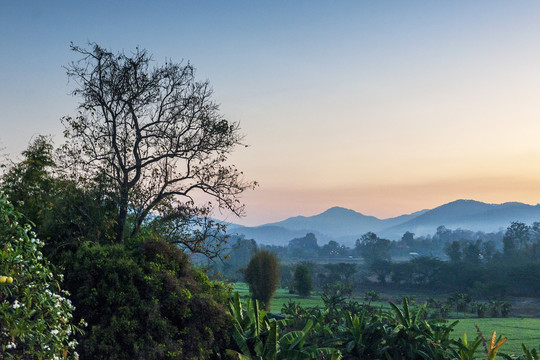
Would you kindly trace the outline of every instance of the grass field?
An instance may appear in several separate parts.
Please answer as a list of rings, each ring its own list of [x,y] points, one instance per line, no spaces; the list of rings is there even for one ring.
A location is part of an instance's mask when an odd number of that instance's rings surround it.
[[[507,342],[501,346],[500,351],[509,354],[516,354],[521,353],[521,344],[523,343],[528,348],[539,348],[540,344],[540,319],[536,318],[485,318],[477,319],[460,319],[455,329],[454,334],[456,338],[461,337],[466,332],[468,339],[474,339],[478,333],[474,325],[477,324],[485,337],[488,341],[493,331],[497,331],[497,335],[501,335],[508,338]]]
[[[313,296],[309,298],[301,298],[294,294],[289,294],[288,289],[279,288],[276,292],[272,301],[271,306],[271,313],[280,313],[282,306],[287,303],[291,300],[302,303],[300,304],[305,307],[324,306],[323,302],[319,296]],[[236,283],[233,291],[237,291],[242,298],[246,298],[249,294],[249,290],[246,283]]]
[[[279,288],[276,292],[272,301],[271,306],[271,313],[280,313],[282,307],[290,301],[294,301],[301,304],[304,307],[325,306],[319,294],[314,294],[308,298],[302,298],[295,294],[290,294],[287,289]],[[242,298],[246,298],[249,294],[249,290],[247,284],[243,283],[236,283],[233,291],[237,291]],[[386,306],[389,305],[385,302],[372,302],[371,305],[374,306]]]
[[[507,342],[500,347],[500,351],[509,354],[520,354],[522,342],[528,348],[540,348],[540,318],[461,318],[453,333],[456,338],[461,338],[465,332],[469,340],[476,338],[477,334],[476,324],[478,325],[484,336],[488,341],[493,331],[508,338]],[[292,300],[298,302],[304,307],[323,306],[323,302],[318,294],[308,298],[301,298],[294,294],[289,294],[288,290],[280,288],[277,291],[271,305],[271,312],[276,313],[280,313],[282,306]],[[236,283],[234,290],[239,292],[241,298],[246,298],[249,294],[249,290],[247,284],[243,283]],[[371,303],[375,306],[388,306],[385,302]],[[455,313],[452,315],[459,315]]]

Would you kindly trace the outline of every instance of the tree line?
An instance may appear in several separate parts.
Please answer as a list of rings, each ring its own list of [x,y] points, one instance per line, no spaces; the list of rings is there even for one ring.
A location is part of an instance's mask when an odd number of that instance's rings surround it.
[[[252,255],[261,249],[274,253],[280,261],[280,284],[292,292],[296,292],[294,275],[299,264],[308,268],[313,289],[320,291],[330,284],[339,282],[355,290],[378,288],[442,290],[446,292],[469,293],[482,298],[499,299],[508,296],[540,296],[539,280],[536,275],[540,269],[540,259],[538,252],[540,241],[539,223],[528,225],[513,221],[506,230],[496,233],[474,232],[460,229],[450,230],[441,225],[433,236],[416,238],[412,233],[406,232],[400,241],[392,241],[378,237],[374,232],[368,232],[356,241],[355,247],[351,249],[333,241],[322,246],[318,245],[315,235],[311,234],[291,240],[287,246],[266,246],[240,236],[232,237],[228,262],[212,264],[211,268],[226,278],[235,281],[244,281],[244,270]]]

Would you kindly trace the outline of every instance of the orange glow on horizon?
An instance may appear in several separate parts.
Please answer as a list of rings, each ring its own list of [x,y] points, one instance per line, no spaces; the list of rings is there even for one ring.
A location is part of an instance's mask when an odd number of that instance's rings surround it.
[[[279,221],[292,216],[311,216],[322,212],[333,206],[338,206],[348,208],[369,216],[374,216],[382,219],[411,213],[425,209],[430,209],[458,199],[468,199],[490,203],[521,202],[533,205],[540,203],[540,179],[473,178],[410,184],[378,185],[344,188],[293,189],[287,188],[266,188],[262,187],[245,195],[243,199],[246,204],[247,217],[242,219],[229,217],[228,221],[253,226]]]

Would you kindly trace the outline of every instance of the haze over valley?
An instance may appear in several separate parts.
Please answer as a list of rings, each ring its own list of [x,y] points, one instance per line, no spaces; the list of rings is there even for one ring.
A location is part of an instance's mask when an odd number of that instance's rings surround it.
[[[516,202],[511,202],[500,204],[489,204],[472,200],[457,200],[431,209],[425,209],[410,214],[406,214],[391,218],[381,219],[341,207],[333,207],[317,215],[311,216],[296,216],[278,222],[249,227],[230,224],[228,229],[230,233],[238,233],[264,244],[286,245],[290,239],[301,237],[308,233],[314,233],[321,242],[332,240],[350,246],[366,232],[375,232],[378,236],[392,240],[400,240],[403,234],[408,231],[418,236],[434,235],[438,227],[442,225],[450,229],[458,229],[487,232],[494,232],[503,231],[513,222],[518,221],[530,224],[540,220],[540,205],[532,205]]]

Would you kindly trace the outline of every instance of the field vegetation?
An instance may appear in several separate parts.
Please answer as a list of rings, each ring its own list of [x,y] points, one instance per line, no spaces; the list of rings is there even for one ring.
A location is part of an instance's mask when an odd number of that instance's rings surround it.
[[[540,344],[540,338],[539,334],[540,324],[540,318],[524,317],[494,318],[478,318],[475,314],[458,312],[454,310],[449,312],[447,320],[460,320],[453,329],[452,336],[456,340],[460,338],[465,334],[470,338],[475,338],[478,333],[477,326],[485,336],[489,336],[493,331],[508,338],[508,340],[501,349],[504,353],[514,354],[518,354],[522,352],[521,344],[523,344],[528,348],[538,348]],[[280,288],[275,292],[273,303],[270,311],[275,314],[280,314],[287,305],[293,302],[305,308],[324,307],[324,302],[320,293],[314,294],[310,298],[301,297],[296,294],[292,294],[286,289]],[[353,298],[365,304],[368,304],[377,309],[391,310],[389,302],[380,299],[392,299],[395,301],[399,300],[400,296],[384,294],[380,294],[376,297],[380,300],[372,301],[369,297],[370,290],[367,294]],[[240,297],[244,302],[250,298],[249,287],[246,283],[234,283],[234,291],[238,293]],[[425,294],[419,294],[419,296],[410,296],[407,298],[425,298]],[[481,354],[481,348],[477,351]]]

